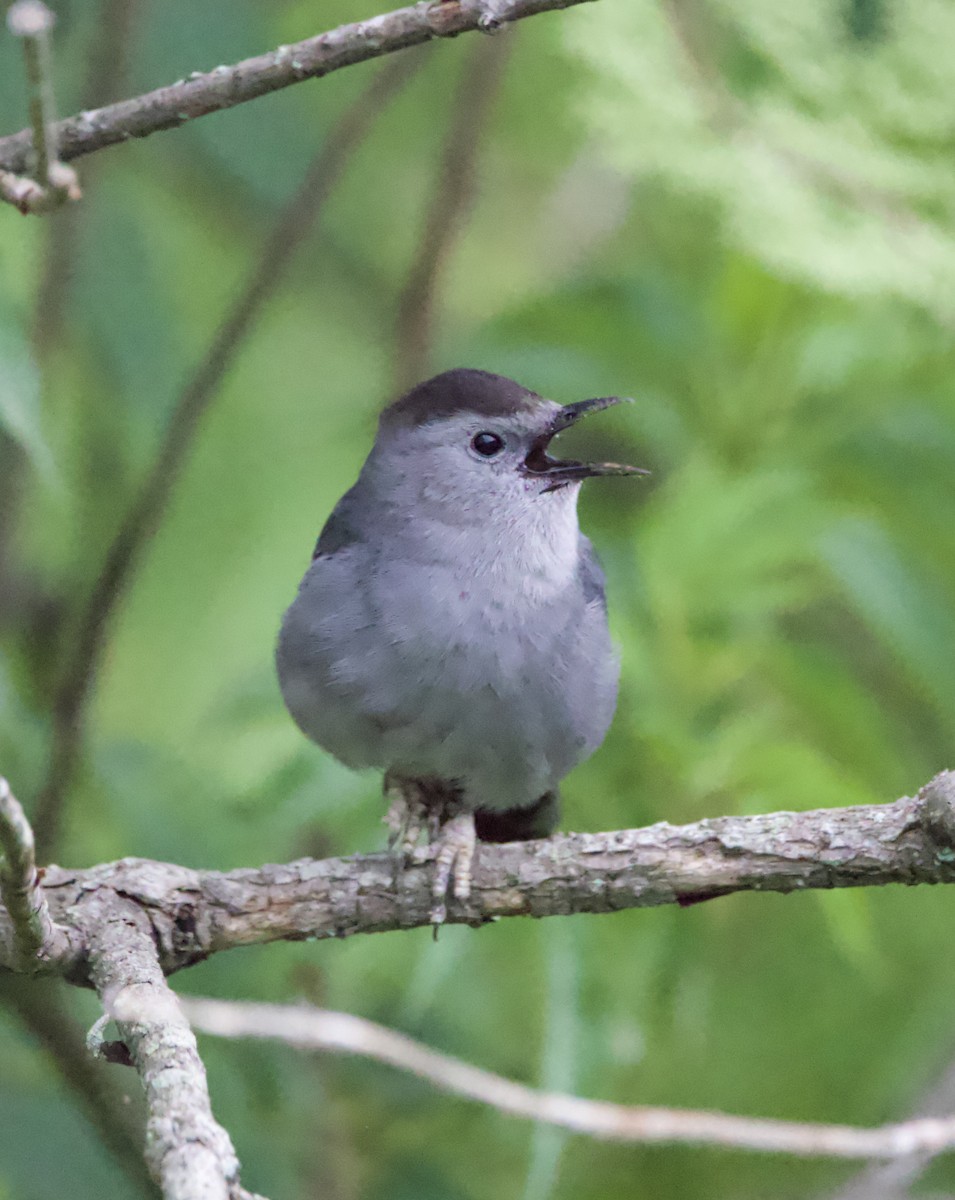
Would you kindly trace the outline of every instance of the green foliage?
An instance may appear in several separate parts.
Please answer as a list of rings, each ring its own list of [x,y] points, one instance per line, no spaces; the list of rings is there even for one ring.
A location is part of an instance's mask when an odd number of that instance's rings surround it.
[[[52,469],[50,450],[41,428],[39,405],[39,376],[25,339],[13,323],[0,319],[0,428],[6,436],[18,444],[30,459],[34,468],[49,480]]]
[[[637,179],[656,178],[675,190],[705,197],[718,212],[727,239],[785,276],[862,300],[886,294],[913,301],[950,324],[953,317],[955,173],[950,156],[955,120],[949,99],[953,80],[951,63],[937,50],[955,37],[955,13],[945,2],[853,4],[843,24],[833,4],[812,0],[780,9],[754,0],[715,0],[708,4],[634,1],[571,14],[564,25],[565,45],[590,66],[589,86],[580,87],[579,113],[593,136],[620,169]]]
[[[953,12],[945,3],[667,4],[609,0],[523,23],[485,141],[478,195],[441,285],[432,367],[466,364],[502,371],[563,401],[619,391],[637,399],[574,434],[586,451],[652,466],[651,481],[608,480],[585,488],[582,517],[608,569],[611,616],[624,661],[618,717],[603,749],[567,781],[565,828],[600,829],[742,812],[888,801],[953,763],[955,620],[955,407],[952,402],[955,243],[951,95]],[[353,478],[393,384],[395,311],[432,191],[449,100],[473,39],[435,46],[428,64],[356,154],[322,221],[233,365],[202,424],[114,626],[92,704],[87,754],[69,800],[60,861],[79,865],[131,853],[220,868],[383,846],[378,779],[349,773],[303,741],[282,708],[270,663],[275,632],[327,512]],[[386,1022],[441,1049],[519,1079],[622,1102],[656,1102],[800,1119],[879,1122],[903,1116],[936,1074],[953,1041],[948,895],[920,890],[728,898],[689,909],[443,931],[250,949],[204,963],[176,980],[183,990],[237,998],[312,1001]],[[106,546],[152,457],[175,402],[303,167],[375,68],[366,65],[79,163],[89,194],[72,215],[61,331],[39,354],[31,350],[31,310],[52,224],[0,210],[0,564],[0,767],[28,803],[39,790],[48,745],[50,684]],[[636,1149],[561,1137],[432,1093],[424,1084],[374,1065],[204,1039],[216,1111],[235,1136],[248,1187],[278,1196],[574,1200],[797,1197],[833,1189],[850,1168],[687,1149]],[[0,1197],[132,1196],[11,1016],[0,1029]],[[315,32],[315,5],[156,0],[133,27],[131,85],[142,89]],[[62,106],[78,104],[95,13],[66,5],[56,35]],[[0,37],[0,106],[11,129],[23,118],[13,47]],[[367,15],[369,8],[343,0],[322,6],[322,25]],[[955,1186],[943,1161],[936,1186]],[[71,997],[86,1021],[90,998]]]

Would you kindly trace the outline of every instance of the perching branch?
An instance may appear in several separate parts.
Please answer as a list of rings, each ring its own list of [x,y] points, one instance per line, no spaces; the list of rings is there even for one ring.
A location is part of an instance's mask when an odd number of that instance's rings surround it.
[[[74,778],[81,752],[87,702],[94,686],[109,625],[139,560],[139,555],[160,520],[200,423],[269,298],[274,294],[298,248],[313,227],[349,160],[389,101],[422,65],[420,57],[396,60],[384,67],[341,118],[305,171],[301,185],[280,213],[242,290],[229,307],[198,366],[178,397],[150,471],[127,511],[110,546],[70,640],[71,651],[53,699],[53,734],[48,774],[35,804],[36,824],[44,851],[56,845],[64,798]]]
[[[386,854],[294,863],[219,874],[134,858],[75,872],[52,866],[41,880],[32,865],[30,826],[5,788],[3,901],[0,917],[0,967],[22,971],[35,965],[99,992],[107,1018],[116,1021],[122,1042],[105,1044],[95,1029],[94,1048],[138,1068],[149,1112],[145,1158],[168,1200],[250,1200],[238,1182],[238,1164],[228,1136],[212,1117],[204,1071],[192,1032],[164,976],[218,951],[259,942],[348,936],[353,933],[430,926],[430,850],[408,865]],[[546,916],[694,902],[738,891],[778,891],[904,883],[955,883],[955,772],[938,775],[914,798],[904,797],[893,804],[707,820],[680,827],[665,824],[601,834],[567,834],[536,842],[481,847],[469,903],[452,905],[448,920],[476,924],[501,916]],[[894,1158],[955,1148],[955,1118],[927,1118],[875,1129],[794,1124],[713,1113],[621,1108],[570,1096],[543,1095],[391,1037],[375,1042],[378,1056],[514,1113],[599,1136],[643,1141],[705,1143],[807,1155],[866,1158]],[[60,950],[42,960],[23,961],[55,919],[67,930]],[[366,1025],[339,1026],[338,1048],[370,1042]]]
[[[55,19],[49,8],[40,0],[16,0],[7,12],[7,27],[13,35],[22,39],[28,84],[31,128],[27,133],[31,155],[16,169],[20,174],[0,170],[0,197],[15,205],[23,214],[44,212],[68,200],[80,199],[81,193],[75,171],[59,161],[57,151],[58,143],[52,69],[51,34]],[[35,178],[23,178],[23,171],[31,170]]]
[[[645,828],[602,833],[557,835],[545,840],[479,848],[470,901],[449,906],[448,922],[478,925],[500,917],[603,913],[668,904],[689,904],[740,891],[792,892],[815,888],[955,883],[955,772],[944,772],[918,794],[886,805],[710,819],[682,826],[662,823]],[[430,851],[422,850],[409,866],[388,853],[309,861],[227,872],[197,871],[171,864],[129,858],[78,872],[50,866],[42,883],[53,916],[71,931],[71,953],[44,966],[81,985],[91,982],[83,931],[87,904],[126,909],[131,903],[148,915],[163,970],[168,974],[231,947],[282,940],[316,939],[430,926]],[[12,939],[11,917],[0,908],[0,939]],[[10,955],[0,962],[16,967]]]
[[[196,1030],[221,1037],[277,1040],[301,1049],[365,1056],[426,1080],[441,1090],[483,1103],[499,1111],[602,1140],[647,1144],[694,1144],[800,1156],[852,1159],[900,1159],[919,1152],[935,1154],[955,1146],[955,1117],[925,1118],[871,1128],[735,1116],[723,1113],[652,1106],[627,1106],[565,1094],[540,1091],[437,1051],[391,1029],[353,1015],[304,1006],[235,1002],[204,998],[182,998],[186,1014]]]
[[[54,126],[61,158],[68,161],[134,137],[143,138],[157,131],[179,127],[195,118],[234,106],[307,79],[325,76],[337,70],[440,37],[447,37],[488,27],[484,6],[477,0],[425,0],[423,2],[330,31],[229,66],[223,65],[145,94],[68,118]],[[21,173],[26,169],[32,138],[27,130],[0,139],[0,168]],[[508,0],[505,19],[512,22],[544,12],[573,7],[587,0]],[[491,23],[498,24],[503,16],[496,16]]]

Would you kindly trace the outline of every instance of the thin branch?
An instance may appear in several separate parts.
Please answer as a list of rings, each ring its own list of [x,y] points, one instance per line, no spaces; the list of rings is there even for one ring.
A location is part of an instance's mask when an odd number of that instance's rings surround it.
[[[943,1148],[919,1146],[907,1155],[890,1162],[870,1165],[840,1187],[836,1193],[829,1193],[829,1200],[906,1200],[912,1187],[925,1172]],[[955,1061],[951,1061],[914,1107],[912,1118],[939,1116],[955,1111]]]
[[[47,211],[67,200],[78,200],[81,195],[75,171],[59,162],[52,64],[51,35],[55,20],[53,13],[41,0],[16,0],[7,12],[7,24],[11,33],[22,40],[28,85],[31,128],[28,132],[31,152],[28,162],[16,169],[22,173],[28,166],[35,177],[36,188],[25,187],[29,180],[20,180],[5,171],[0,180],[0,196],[20,209],[22,213]]]
[[[34,154],[33,172],[40,186],[45,189],[51,181],[51,171],[57,159],[55,139],[52,127],[56,119],[52,74],[51,34],[55,21],[54,15],[41,0],[18,0],[8,9],[7,22],[10,32],[23,40],[24,54],[30,91],[29,102]]]
[[[32,212],[38,212],[44,202],[46,194],[43,188],[33,179],[0,169],[0,199],[12,205],[25,215]]]
[[[67,161],[129,139],[180,126],[193,119],[234,106],[282,88],[440,37],[448,37],[486,27],[482,6],[460,0],[425,0],[418,4],[335,29],[230,66],[222,66],[137,97],[68,118],[55,126],[62,158]],[[0,167],[23,173],[31,144],[29,130],[0,138]],[[548,11],[566,9],[589,0],[515,0],[507,7],[507,20],[516,21]]]
[[[41,962],[54,963],[72,953],[68,931],[53,922],[35,863],[33,832],[20,805],[12,793],[6,780],[0,776],[0,897],[9,917],[13,957],[23,970],[39,969]]]
[[[544,1123],[598,1139],[636,1143],[692,1144],[812,1157],[856,1159],[895,1159],[920,1150],[934,1153],[955,1147],[955,1117],[917,1120],[871,1128],[743,1117],[723,1113],[652,1106],[626,1106],[559,1093],[540,1091],[442,1053],[379,1024],[352,1015],[309,1007],[225,1001],[194,997],[181,1000],[193,1027],[219,1037],[277,1040],[299,1048],[358,1055],[407,1071],[444,1091],[480,1102],[504,1113]]]
[[[885,805],[712,819],[677,827],[662,823],[647,828],[603,833],[557,835],[545,840],[479,848],[470,901],[449,906],[448,922],[477,925],[501,917],[601,913],[671,904],[691,904],[736,892],[767,891],[786,893],[816,888],[955,883],[955,772],[939,775],[916,796]],[[432,854],[428,849],[407,865],[390,853],[316,860],[220,873],[131,858],[77,872],[50,866],[43,887],[54,915],[74,932],[74,956],[46,967],[76,983],[88,982],[88,969],[74,931],[84,925],[86,903],[136,905],[148,915],[164,971],[171,973],[227,948],[274,941],[331,938],[391,930],[430,927]],[[10,935],[10,918],[0,909],[0,938]]]
[[[488,39],[476,45],[465,68],[454,98],[451,118],[441,155],[437,179],[416,254],[398,305],[395,329],[396,393],[402,392],[428,373],[432,345],[436,300],[443,270],[457,240],[464,231],[477,187],[477,164],[482,134],[488,122],[493,102],[499,89],[510,46],[510,39]]]
[[[239,1164],[229,1136],[212,1115],[206,1076],[193,1032],[160,968],[146,916],[128,905],[125,913],[109,907],[98,909],[94,902],[86,913],[91,979],[101,999],[106,1017],[114,1021],[144,1088],[148,1113],[145,1150],[146,1164],[161,1187],[165,1200],[233,1200],[241,1191],[238,1180]]]
[[[301,185],[278,218],[245,285],[218,328],[202,361],[178,398],[151,469],[108,550],[71,640],[72,652],[54,696],[51,759],[47,778],[35,803],[35,821],[41,850],[46,856],[57,841],[64,798],[75,776],[81,753],[87,702],[95,682],[107,631],[118,603],[127,589],[141,553],[159,523],[199,425],[269,299],[281,281],[298,248],[315,223],[340,176],[386,104],[423,64],[420,56],[402,57],[384,67],[335,127],[307,169]]]

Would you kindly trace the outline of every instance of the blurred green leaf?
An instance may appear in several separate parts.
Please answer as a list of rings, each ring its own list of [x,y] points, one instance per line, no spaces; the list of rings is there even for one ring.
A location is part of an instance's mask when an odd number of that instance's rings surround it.
[[[12,322],[0,313],[0,428],[26,451],[33,465],[47,484],[56,479],[52,454],[42,430],[39,374],[25,338]]]
[[[873,521],[847,520],[825,532],[821,540],[822,553],[831,571],[871,627],[917,684],[936,704],[940,716],[950,722],[955,718],[955,685],[946,650],[955,645],[955,614],[950,601],[930,572],[905,561],[904,554]]]

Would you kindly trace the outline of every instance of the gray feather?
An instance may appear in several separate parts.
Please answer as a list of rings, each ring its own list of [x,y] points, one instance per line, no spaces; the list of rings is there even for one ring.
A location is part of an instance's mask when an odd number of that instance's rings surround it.
[[[595,602],[605,611],[607,607],[606,596],[606,578],[605,573],[591,542],[585,535],[581,534],[579,541],[580,565],[580,576],[585,600],[589,604]]]
[[[352,518],[351,511],[354,507],[354,487],[341,498],[327,520],[316,543],[313,554],[313,560],[321,556],[331,555],[359,540],[360,535],[357,523]]]

